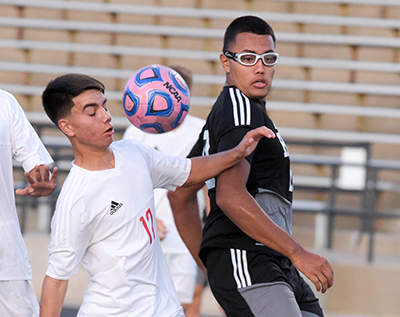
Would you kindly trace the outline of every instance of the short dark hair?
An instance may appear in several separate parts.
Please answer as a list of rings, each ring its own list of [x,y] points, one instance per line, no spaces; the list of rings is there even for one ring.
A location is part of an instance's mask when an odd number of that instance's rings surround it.
[[[42,95],[42,104],[46,113],[53,123],[58,127],[58,121],[63,118],[69,115],[74,104],[72,99],[84,92],[88,90],[95,89],[105,93],[105,85],[98,80],[83,74],[67,74],[58,77],[48,83]]]
[[[185,81],[189,89],[190,91],[192,87],[192,80],[193,74],[190,70],[183,66],[179,65],[173,65],[169,67],[171,68],[180,74]]]
[[[247,32],[259,35],[271,35],[273,39],[274,43],[276,43],[276,40],[274,32],[271,26],[264,20],[258,17],[254,16],[241,16],[232,21],[225,31],[223,46],[223,52],[229,51],[231,45],[235,42],[237,33],[238,34]]]

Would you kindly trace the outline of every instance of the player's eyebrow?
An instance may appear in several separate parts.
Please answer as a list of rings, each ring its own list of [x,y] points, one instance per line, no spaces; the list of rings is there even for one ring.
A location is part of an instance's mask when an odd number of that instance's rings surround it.
[[[90,104],[86,104],[83,109],[84,110],[88,109],[90,107],[94,107],[99,106],[95,103],[88,103]]]
[[[89,108],[90,107],[96,107],[99,105],[96,103],[90,103],[86,104],[83,108],[83,110],[85,110]],[[107,102],[107,98],[104,98],[104,100],[102,104],[103,107]]]

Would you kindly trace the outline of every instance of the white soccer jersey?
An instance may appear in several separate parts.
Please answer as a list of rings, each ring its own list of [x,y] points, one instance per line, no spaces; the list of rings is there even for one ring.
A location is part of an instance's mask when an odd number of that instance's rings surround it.
[[[175,155],[181,157],[186,157],[197,140],[202,128],[205,123],[205,120],[191,115],[187,115],[182,123],[178,128],[166,133],[158,134],[153,134],[144,132],[132,125],[128,127],[124,135],[123,139],[133,139],[138,140],[168,155]],[[166,227],[167,233],[165,238],[161,241],[161,245],[165,254],[190,254],[190,253],[180,236],[175,224],[174,219],[167,195],[167,191],[163,189],[157,189],[154,191],[155,199],[155,203],[157,218],[161,219]],[[205,209],[204,194],[203,199],[199,200],[200,210]],[[194,271],[197,269],[196,264],[189,271]]]
[[[32,279],[32,275],[27,250],[21,234],[15,203],[12,158],[14,157],[17,161],[21,162],[25,171],[30,171],[37,164],[48,164],[52,163],[52,159],[44,147],[38,136],[27,119],[23,110],[14,97],[10,94],[0,89],[0,202],[0,230],[1,234],[0,245],[0,280],[27,280]]]
[[[169,157],[139,142],[131,140],[117,141],[111,145],[115,158],[115,168],[97,171],[89,171],[74,165],[64,184],[58,200],[51,227],[52,240],[49,246],[50,257],[47,275],[56,279],[68,279],[77,272],[81,260],[91,277],[91,283],[84,295],[84,299],[79,313],[80,316],[183,316],[183,312],[178,298],[159,242],[154,211],[153,188],[160,187],[173,190],[185,182],[190,172],[190,160],[174,157]]]

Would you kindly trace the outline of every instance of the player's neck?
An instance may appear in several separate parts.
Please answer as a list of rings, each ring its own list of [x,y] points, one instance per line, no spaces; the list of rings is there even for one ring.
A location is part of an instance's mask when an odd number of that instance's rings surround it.
[[[91,171],[111,169],[115,167],[115,157],[112,149],[108,147],[108,148],[104,150],[100,149],[94,149],[74,148],[75,164],[76,165],[83,168]]]

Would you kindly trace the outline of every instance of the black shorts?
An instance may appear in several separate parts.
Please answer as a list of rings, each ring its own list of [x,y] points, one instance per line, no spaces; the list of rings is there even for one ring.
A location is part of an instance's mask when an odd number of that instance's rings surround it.
[[[324,316],[318,300],[309,286],[304,280],[288,258],[275,256],[266,252],[231,249],[207,248],[205,253],[209,284],[214,296],[224,310],[228,317],[267,316],[279,317],[306,316]]]

